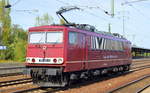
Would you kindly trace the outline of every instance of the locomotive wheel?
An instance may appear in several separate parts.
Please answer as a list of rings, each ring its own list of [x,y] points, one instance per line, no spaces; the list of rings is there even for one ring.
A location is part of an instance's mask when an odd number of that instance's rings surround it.
[[[61,79],[61,83],[63,87],[71,86],[70,85],[71,83],[70,76],[66,74],[61,76],[62,78]]]

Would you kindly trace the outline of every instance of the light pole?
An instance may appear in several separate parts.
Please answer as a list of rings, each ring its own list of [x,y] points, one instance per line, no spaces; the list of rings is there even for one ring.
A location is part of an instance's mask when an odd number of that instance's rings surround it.
[[[121,4],[123,7],[123,32],[125,36],[125,22],[124,9],[124,5],[126,5],[139,2],[145,1],[149,1],[147,0],[137,0],[128,2],[127,1]]]
[[[123,7],[123,12],[122,21],[123,23],[122,22],[123,25],[123,29],[122,27],[123,31],[123,36],[126,37],[125,34],[125,14],[124,5]]]
[[[111,0],[111,16],[114,17],[114,0]]]

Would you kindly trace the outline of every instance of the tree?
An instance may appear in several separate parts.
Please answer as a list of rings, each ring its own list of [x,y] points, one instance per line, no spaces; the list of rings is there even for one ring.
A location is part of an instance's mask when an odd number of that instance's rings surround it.
[[[8,47],[8,50],[4,51],[3,50],[3,54],[0,58],[3,59],[8,59],[11,55],[9,51],[8,53],[9,49],[9,45],[11,44],[10,39],[11,25],[11,20],[10,13],[11,9],[9,8],[7,8],[6,10],[5,5],[8,5],[9,4],[9,0],[1,0],[0,3],[0,7],[1,5],[0,10],[0,21],[1,27],[0,38],[1,42],[0,42],[3,46],[4,45]]]
[[[60,24],[62,24],[62,25],[67,23],[63,20],[65,19],[60,19]]]
[[[42,16],[37,16],[35,19],[36,23],[35,21],[35,26],[49,25],[53,24],[53,17],[51,16],[47,13]]]
[[[11,37],[13,40],[13,44],[11,44],[11,47],[13,52],[12,55],[13,53],[13,58],[12,59],[16,61],[25,61],[26,52],[27,38],[27,31],[26,31],[19,27],[19,25],[13,25],[12,30]]]
[[[10,15],[11,9],[9,8],[5,8],[6,5],[9,5],[9,1],[7,0],[1,0],[0,2],[0,6],[3,6],[1,7],[0,8],[0,27],[1,25],[0,30],[0,44],[7,46],[7,49],[2,51],[0,51],[1,52],[0,59],[7,60],[24,61],[25,59],[26,52],[27,38],[27,31],[26,31],[19,27],[19,25],[12,25],[11,23],[11,19]]]
[[[1,41],[2,39],[2,44],[5,45],[6,45],[10,44],[9,39],[10,41],[10,34],[9,34],[11,30],[11,20],[10,13],[11,9],[9,8],[7,8],[3,7],[9,3],[9,1],[7,0],[3,0],[1,1],[0,2],[0,6],[3,6],[1,7],[0,8],[0,17],[1,29],[2,37]]]

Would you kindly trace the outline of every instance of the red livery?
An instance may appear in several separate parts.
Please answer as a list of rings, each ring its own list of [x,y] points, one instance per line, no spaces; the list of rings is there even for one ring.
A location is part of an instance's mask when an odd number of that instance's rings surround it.
[[[33,27],[29,29],[28,38],[27,54],[26,59],[26,72],[32,76],[33,82],[41,86],[46,87],[55,87],[66,86],[71,80],[75,80],[81,78],[85,78],[91,76],[97,76],[103,74],[112,73],[122,71],[128,71],[131,63],[131,43],[127,40],[121,36],[117,34],[113,34],[104,32],[100,32],[88,25],[67,26],[59,25],[53,25],[51,26],[45,26]]]

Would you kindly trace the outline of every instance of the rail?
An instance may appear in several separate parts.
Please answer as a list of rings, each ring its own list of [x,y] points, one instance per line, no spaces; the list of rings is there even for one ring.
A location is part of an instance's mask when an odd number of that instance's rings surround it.
[[[0,67],[0,77],[7,76],[15,75],[24,74],[22,73],[25,68],[26,67],[21,66],[17,66],[15,67]]]
[[[142,92],[149,87],[150,87],[150,83],[148,84],[144,87],[138,90],[136,93],[141,93]]]
[[[144,60],[139,60],[138,58],[135,63],[137,62],[137,64],[133,64],[135,65],[133,66],[138,65],[140,66],[136,66],[138,67],[133,68],[129,71],[123,74],[121,73],[119,73],[115,75],[102,76],[101,79],[92,79],[94,78],[90,79],[93,81],[79,82],[77,83],[79,84],[74,84],[70,86],[65,88],[66,89],[62,88],[53,89],[51,88],[42,88],[38,86],[32,84],[34,83],[31,82],[31,78],[29,77],[25,77],[27,78],[23,77],[23,78],[19,75],[17,76],[16,77],[20,77],[19,76],[21,77],[17,79],[17,78],[15,80],[15,77],[15,76],[10,76],[7,77],[11,79],[9,79],[4,81],[2,80],[4,79],[1,79],[2,81],[0,81],[1,85],[0,86],[0,93],[6,93],[15,92],[20,93],[25,92],[23,93],[30,92],[40,92],[40,91],[42,92],[43,90],[44,93],[60,91],[65,90],[72,88],[75,88],[81,86],[92,84],[96,82],[106,80],[111,78],[115,78],[119,76],[123,75],[136,71],[141,70],[146,68],[150,68],[150,64],[149,66],[141,66],[139,65],[140,63],[143,64],[141,63],[145,64],[144,63],[146,64],[150,59],[148,60],[149,59],[145,59],[145,62],[140,62]],[[17,68],[13,68],[13,67],[9,69],[8,67],[8,70],[16,69]],[[20,66],[18,69],[22,69],[24,68],[20,68]],[[6,68],[3,69],[7,70]],[[14,77],[14,79],[12,78],[13,77]],[[5,78],[7,78],[6,76]],[[1,88],[2,87],[4,88]]]
[[[109,91],[109,93],[125,93],[126,90],[130,90],[130,92],[127,93],[136,93],[136,92],[141,86],[137,86],[137,87],[133,88],[135,85],[139,85],[142,84],[141,82],[145,82],[146,83],[147,82],[149,84],[150,83],[150,75],[146,75],[146,76],[144,76],[136,80],[132,81],[124,85],[121,86],[110,91]],[[146,81],[149,81],[149,82]],[[142,85],[143,86],[143,85]],[[146,85],[145,85],[146,86]],[[144,88],[145,88],[145,87]],[[131,90],[130,89],[131,89]]]

